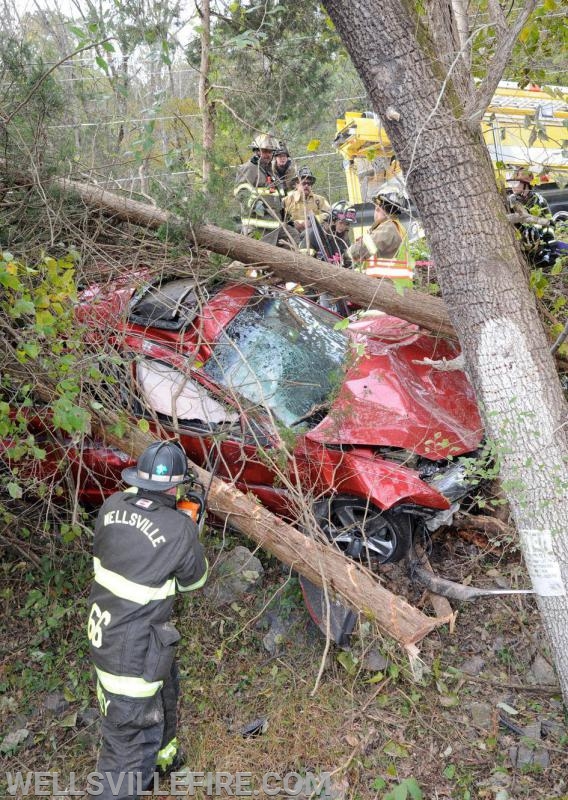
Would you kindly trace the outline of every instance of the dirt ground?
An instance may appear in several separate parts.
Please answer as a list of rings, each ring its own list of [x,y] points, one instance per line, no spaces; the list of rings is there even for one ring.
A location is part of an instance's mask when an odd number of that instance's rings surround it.
[[[408,658],[395,644],[382,638],[369,621],[360,620],[347,650],[329,646],[306,614],[296,578],[286,574],[276,560],[257,552],[266,570],[261,586],[228,607],[215,608],[202,593],[179,604],[177,622],[184,638],[178,654],[182,680],[179,736],[190,772],[213,773],[211,789],[185,784],[176,796],[215,795],[215,773],[250,775],[231,787],[251,796],[308,797],[309,776],[319,776],[326,797],[349,800],[443,800],[548,800],[568,798],[568,729],[534,598],[524,595],[486,598],[470,603],[452,603],[457,618],[452,632],[445,624],[420,644],[422,676],[411,675]],[[70,557],[75,566],[44,593],[25,560],[12,552],[2,564],[2,596],[7,603],[0,670],[1,758],[0,785],[7,771],[58,771],[61,790],[69,786],[72,771],[78,787],[95,767],[99,723],[84,635],[89,570],[87,549],[78,545]],[[486,553],[449,532],[437,538],[430,560],[438,574],[482,586],[529,586],[528,579],[515,549]],[[385,571],[385,585],[405,593],[410,601],[419,604],[423,590],[409,582],[404,564]],[[287,624],[269,653],[263,642],[275,613]],[[211,562],[227,544],[212,536],[207,542]],[[242,730],[252,723],[256,735],[244,736]],[[266,785],[266,773],[276,773]],[[161,784],[166,795],[171,784]]]

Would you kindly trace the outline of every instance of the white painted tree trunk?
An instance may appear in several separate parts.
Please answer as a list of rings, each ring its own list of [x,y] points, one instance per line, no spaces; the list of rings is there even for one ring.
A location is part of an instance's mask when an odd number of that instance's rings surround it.
[[[361,0],[323,0],[345,44],[392,141],[426,232],[446,305],[460,341],[484,417],[488,437],[496,444],[501,461],[501,474],[549,638],[565,701],[568,705],[568,421],[568,410],[533,295],[528,286],[526,265],[515,240],[479,129],[462,117],[465,105],[473,100],[456,89],[451,75],[444,74],[428,31],[406,3],[393,0],[371,5]],[[390,106],[398,110],[400,120],[388,120],[385,111]]]

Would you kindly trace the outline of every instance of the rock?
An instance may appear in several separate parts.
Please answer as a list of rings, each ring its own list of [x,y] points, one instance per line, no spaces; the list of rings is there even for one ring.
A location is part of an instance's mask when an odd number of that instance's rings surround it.
[[[524,735],[528,738],[533,739],[538,741],[542,739],[541,732],[541,721],[537,720],[527,725],[524,729]]]
[[[476,703],[471,703],[470,710],[472,723],[476,728],[484,730],[490,730],[493,726],[493,707],[487,703]]]
[[[515,768],[520,769],[527,767],[538,767],[543,770],[549,766],[550,757],[548,751],[542,747],[534,749],[524,744],[520,744],[511,747],[509,750],[509,756],[512,764]]]
[[[363,669],[375,672],[385,672],[389,666],[390,662],[377,648],[372,647],[361,655],[361,665]]]
[[[566,726],[556,720],[546,719],[544,718],[540,720],[541,724],[541,733],[544,738],[550,736],[555,739],[559,739],[567,733]]]
[[[229,605],[239,600],[261,582],[264,571],[261,562],[246,547],[238,546],[233,550],[222,556],[213,573],[211,581],[205,585],[204,592],[210,602],[217,606]]]
[[[531,664],[530,669],[533,678],[533,682],[539,685],[556,685],[557,681],[556,674],[551,664],[539,653],[537,653]]]
[[[472,656],[472,657],[464,661],[459,668],[463,673],[474,677],[480,674],[483,669],[485,665],[485,660],[480,656]]]
[[[49,715],[54,716],[61,716],[69,709],[70,705],[61,691],[54,691],[47,695],[44,702],[44,706]]]
[[[19,749],[25,740],[29,737],[30,731],[25,728],[19,728],[11,731],[4,737],[0,746],[0,753],[4,755],[12,753]]]
[[[98,709],[93,707],[88,707],[78,712],[77,719],[78,724],[83,726],[88,727],[92,725],[99,719],[100,713]]]
[[[272,655],[276,655],[281,649],[281,647],[286,638],[287,627],[284,622],[280,617],[275,617],[269,630],[263,638],[263,645],[268,652]]]

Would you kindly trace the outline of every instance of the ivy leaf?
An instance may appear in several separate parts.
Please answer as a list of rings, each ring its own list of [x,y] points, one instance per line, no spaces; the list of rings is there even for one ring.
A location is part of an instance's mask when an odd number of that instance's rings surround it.
[[[22,489],[20,485],[14,482],[8,482],[7,487],[10,497],[14,499],[19,499],[22,497],[23,493]]]
[[[403,746],[399,744],[393,740],[389,740],[384,748],[384,753],[393,757],[398,757],[402,758],[408,756],[408,750]]]
[[[31,301],[20,298],[15,303],[12,308],[11,312],[13,317],[19,317],[28,314],[33,314],[35,310],[35,306]]]
[[[349,651],[341,651],[336,657],[338,661],[350,676],[357,671],[358,666],[358,662]]]
[[[90,426],[90,417],[87,411],[71,402],[68,397],[62,397],[57,399],[53,405],[53,420],[55,427],[59,428],[71,434],[80,433],[88,433]]]

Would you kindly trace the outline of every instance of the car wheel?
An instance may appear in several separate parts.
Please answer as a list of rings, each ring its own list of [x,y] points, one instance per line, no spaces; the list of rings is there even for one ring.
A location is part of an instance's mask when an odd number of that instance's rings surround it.
[[[333,542],[345,555],[372,565],[398,561],[407,553],[411,543],[413,531],[412,518],[407,514],[380,510],[363,499],[349,496],[339,496],[314,503],[314,515],[320,527],[329,540]]]

